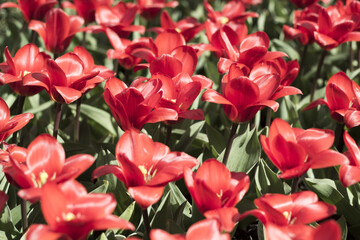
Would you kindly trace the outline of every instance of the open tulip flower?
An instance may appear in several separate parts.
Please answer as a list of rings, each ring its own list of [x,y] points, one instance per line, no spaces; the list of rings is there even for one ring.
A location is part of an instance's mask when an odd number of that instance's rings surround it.
[[[357,27],[359,21],[358,16],[353,15],[349,15],[345,13],[345,8],[343,5],[342,1],[337,1],[336,6],[330,6],[327,8],[321,8],[319,12],[318,23],[318,29],[314,33],[315,40],[322,48],[326,50],[330,50],[345,42],[353,41],[360,42],[360,32],[354,31]]]
[[[205,91],[202,96],[202,100],[219,104],[222,104],[226,115],[231,121],[237,123],[246,122],[253,118],[259,110],[265,107],[268,107],[275,111],[277,111],[279,105],[275,100],[286,95],[301,94],[300,90],[296,88],[281,85],[280,73],[277,67],[271,61],[263,65],[259,65],[250,72],[249,68],[242,64],[232,64],[229,71],[229,74],[225,75],[222,80],[222,87],[223,93],[222,95],[212,89]]]
[[[217,219],[221,225],[221,229],[228,232],[232,231],[235,223],[233,219],[238,213],[235,207],[237,203],[241,201],[248,189],[250,184],[250,179],[246,173],[239,172],[237,173],[229,171],[226,166],[215,159],[208,159],[199,168],[195,174],[189,168],[185,169],[184,176],[185,182],[190,193],[198,209],[204,214],[206,218],[213,219]]]
[[[65,1],[61,3],[63,8],[68,8],[75,9],[78,15],[84,19],[86,24],[91,23],[91,22],[95,21],[95,10],[99,7],[104,5],[105,6],[110,6],[112,5],[114,1],[112,0],[74,0],[73,3],[68,1]]]
[[[98,168],[93,172],[93,178],[97,178],[106,174],[112,173],[125,184],[131,197],[137,202],[142,209],[146,209],[160,199],[163,193],[165,185],[173,181],[180,179],[183,175],[183,169],[188,168],[192,168],[199,163],[194,157],[182,152],[170,152],[170,148],[165,145],[157,142],[153,142],[151,138],[135,129],[129,129],[121,137],[116,146],[116,156],[119,166],[113,165],[105,165]]]
[[[229,71],[230,66],[234,63],[239,63],[245,65],[249,68],[252,69],[255,65],[261,61],[269,60],[287,56],[285,53],[277,51],[273,52],[268,51],[270,40],[266,33],[259,31],[248,35],[241,41],[239,46],[234,46],[234,42],[230,36],[222,29],[220,29],[220,36],[219,36],[221,44],[227,55],[227,57],[221,58],[218,63],[218,71],[221,73],[225,73]]]
[[[175,8],[178,4],[178,2],[176,0],[167,2],[167,0],[137,0],[137,5],[139,8],[141,16],[149,20],[155,18],[161,10],[167,7],[168,8]]]
[[[26,239],[30,240],[41,239],[62,239],[83,240],[87,239],[88,234],[93,230],[120,229],[126,229],[135,230],[134,226],[129,222],[111,214],[116,207],[116,201],[112,195],[99,193],[92,193],[88,194],[85,188],[79,183],[74,180],[70,180],[58,185],[52,182],[44,185],[41,197],[41,210],[48,225],[38,224],[34,224],[29,228]]]
[[[130,39],[121,38],[112,30],[109,28],[106,29],[106,34],[110,42],[114,49],[111,49],[107,50],[107,58],[110,59],[117,59],[120,65],[126,69],[131,69],[136,65],[140,63],[142,59],[131,55],[131,51],[132,51],[131,45],[135,45],[139,43],[140,42],[148,42],[148,38],[140,38],[133,41],[128,40]]]
[[[153,229],[150,234],[150,239],[153,240],[230,240],[230,235],[226,233],[222,233],[219,225],[217,221],[212,219],[205,219],[207,220],[202,220],[194,224],[190,227],[185,235],[178,234],[172,235],[160,229]]]
[[[37,20],[32,20],[29,24],[29,29],[33,30],[38,33],[43,40],[47,50],[56,54],[62,53],[66,50],[75,34],[79,31],[80,27],[84,24],[84,20],[78,16],[71,16],[67,15],[64,11],[58,8],[54,8],[47,13],[45,19],[45,23]]]
[[[324,202],[319,202],[316,194],[310,191],[304,191],[289,195],[275,194],[266,194],[257,199],[254,200],[254,203],[257,207],[257,209],[250,210],[238,216],[240,220],[249,215],[254,215],[263,223],[266,229],[266,235],[270,237],[271,240],[280,239],[312,239],[313,234],[321,234],[319,233],[313,233],[314,229],[312,227],[305,225],[321,220],[330,216],[336,212],[336,207]],[[337,226],[330,226],[329,231],[333,228],[338,228],[334,231],[338,233],[339,227]],[[303,236],[306,238],[291,238],[291,236]],[[284,236],[284,238],[275,238],[280,236]],[[333,223],[331,223],[326,226],[333,225]],[[318,238],[322,240],[327,238]],[[321,231],[324,229],[318,229]]]
[[[319,12],[322,7],[318,4],[314,4],[302,10],[296,10],[294,13],[293,27],[288,26],[283,24],[283,31],[285,35],[286,39],[300,39],[300,42],[304,45],[308,44],[312,44],[315,40],[314,33],[318,27],[317,25]]]
[[[170,29],[175,30],[183,35],[187,43],[188,42],[195,37],[195,35],[199,32],[204,29],[204,25],[199,23],[194,17],[188,17],[179,21],[180,22],[174,22],[171,18],[168,12],[166,10],[161,13],[160,22],[161,20],[161,27],[155,27],[147,30],[152,31],[153,31],[159,34],[160,33],[166,30]]]
[[[58,2],[57,0],[17,0],[18,4],[17,4],[13,2],[7,2],[0,4],[0,9],[3,8],[16,8],[20,9],[26,22],[28,22],[32,20],[42,20],[48,11],[54,7]]]
[[[260,136],[260,140],[264,151],[272,162],[282,173],[277,177],[287,179],[302,176],[309,168],[316,169],[345,164],[349,162],[347,158],[342,154],[330,149],[334,141],[334,133],[330,130],[324,130],[312,128],[305,130],[297,128],[292,128],[288,123],[281,119],[275,119],[270,127],[268,138],[263,135]]]
[[[23,82],[25,86],[38,86],[44,88],[48,93],[53,101],[69,104],[75,101],[81,97],[83,93],[94,87],[98,83],[104,81],[104,76],[109,77],[113,75],[108,69],[104,70],[104,68],[93,65],[93,60],[90,54],[83,48],[78,47],[72,52],[67,53],[55,60],[49,59],[46,62],[46,74],[33,74]]]
[[[351,128],[360,125],[360,88],[356,82],[350,80],[348,76],[343,72],[339,72],[331,77],[327,83],[326,88],[326,100],[322,99],[315,100],[303,110],[308,110],[313,108],[319,105],[325,105],[329,108],[331,116],[333,119],[341,123],[345,123],[348,128]]]
[[[178,114],[178,119],[184,119],[203,120],[204,116],[203,111],[200,109],[189,110],[189,108],[200,93],[202,89],[206,89],[211,88],[213,82],[209,79],[201,75],[195,75],[191,77],[185,71],[175,76],[174,78],[170,78],[169,76],[161,74],[156,74],[152,76],[152,79],[158,79],[161,81],[163,94],[161,99],[158,105],[160,107],[174,109]]]
[[[22,147],[10,146],[7,150],[10,163],[3,170],[11,180],[13,182],[22,189],[17,193],[20,197],[31,202],[35,202],[39,200],[42,193],[42,187],[48,182],[60,183],[68,180],[77,178],[82,173],[93,164],[95,159],[90,155],[86,154],[79,154],[65,159],[65,152],[61,144],[57,142],[55,138],[47,134],[43,134],[34,139],[30,144],[27,149]]]
[[[136,79],[129,88],[125,83],[120,80],[115,78],[111,78],[106,82],[103,96],[105,101],[109,107],[118,125],[125,131],[131,128],[141,129],[147,123],[154,123],[168,120],[169,121],[175,121],[178,119],[178,115],[175,110],[167,108],[157,107],[162,95],[161,86],[161,82],[157,79],[143,83],[139,83]],[[139,79],[141,82],[142,78]]]
[[[348,150],[345,154],[349,160],[349,162],[350,163],[341,165],[339,171],[339,176],[340,180],[345,187],[351,186],[352,185],[358,182],[360,182],[360,150],[353,138],[351,137],[347,131],[345,131],[343,136],[345,145],[347,146]]]
[[[219,26],[227,24],[231,25],[235,25],[240,22],[244,22],[248,17],[258,17],[258,14],[254,12],[246,12],[244,3],[242,1],[238,1],[234,0],[227,3],[225,5],[222,10],[223,11],[215,11],[212,7],[208,2],[208,0],[204,0],[204,6],[208,13],[208,19],[215,23]]]
[[[119,3],[112,7],[108,5],[102,5],[96,8],[95,13],[95,18],[97,25],[90,25],[82,30],[88,30],[92,32],[105,32],[109,28],[116,33],[120,37],[124,37],[124,38],[128,37],[130,33],[134,32],[138,32],[142,34],[145,32],[144,26],[136,25],[131,25],[136,15],[137,10],[138,10],[137,6],[132,3],[119,2]]]
[[[146,45],[142,42],[132,45],[131,55],[145,60],[148,64],[139,64],[133,69],[136,71],[145,68],[149,68],[151,74],[162,73],[167,75],[173,77],[182,72],[187,72],[191,77],[195,71],[198,60],[196,51],[191,46],[186,46],[186,42],[183,36],[175,30],[166,30],[158,35],[154,41],[150,38]]]
[[[5,101],[1,98],[0,99],[0,144],[8,137],[13,133],[19,130],[25,126],[33,117],[33,114],[29,113],[20,114],[15,116],[10,119],[10,110]]]
[[[4,63],[0,63],[0,69],[3,73],[0,73],[0,82],[3,84],[9,84],[13,91],[20,95],[25,96],[31,96],[36,94],[40,92],[43,88],[36,86],[24,86],[23,82],[25,78],[29,78],[34,73],[40,73],[45,71],[45,61],[50,57],[43,52],[40,52],[37,46],[33,44],[27,44],[18,50],[13,59],[7,47],[5,49],[5,56],[6,60]]]
[[[295,6],[299,8],[303,8],[308,7],[315,3],[319,2],[319,0],[291,0],[291,1]],[[323,2],[327,3],[330,1],[326,0],[322,0]]]

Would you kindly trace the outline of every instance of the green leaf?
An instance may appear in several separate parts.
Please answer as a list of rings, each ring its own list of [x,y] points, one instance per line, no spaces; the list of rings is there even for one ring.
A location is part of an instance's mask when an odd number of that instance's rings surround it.
[[[116,131],[112,123],[112,116],[107,112],[103,110],[86,104],[82,104],[81,107],[81,113],[93,120],[101,126],[107,130],[113,135],[116,136]],[[76,105],[72,104],[68,106],[73,110],[74,110],[76,109]]]
[[[228,161],[227,166],[230,171],[237,172],[244,172],[248,173],[256,165],[260,158],[261,150],[260,143],[258,137],[256,128],[250,130],[248,124],[241,124],[240,127],[239,134],[234,140],[230,152]],[[224,156],[225,150],[224,150],[219,157],[218,161],[222,161]]]
[[[136,202],[134,200],[119,217],[125,220],[129,221],[134,211]]]
[[[54,105],[54,101],[50,101],[46,102],[38,106],[36,106],[32,108],[25,111],[25,113],[30,113],[34,114],[40,112],[41,112],[49,108]]]
[[[8,234],[19,234],[19,233],[15,227],[12,222],[12,218],[10,208],[7,206],[6,205],[1,216],[0,221],[0,229],[1,231],[5,231]]]
[[[214,147],[217,153],[220,153],[225,149],[226,145],[226,140],[222,134],[216,129],[207,124],[206,125],[206,132],[209,140],[209,144]]]
[[[255,177],[256,186],[257,190],[259,193],[259,195],[262,195],[266,193],[276,193],[285,194],[282,181],[278,178],[276,174],[271,170],[263,159],[261,159],[256,170]]]
[[[346,220],[344,216],[341,216],[337,221],[341,228],[342,232],[342,239],[344,240],[348,239],[347,238],[348,231],[347,224]]]
[[[190,126],[182,135],[178,142],[174,147],[174,151],[186,151],[186,149],[190,146],[197,136],[200,131],[203,127],[205,123],[205,121],[199,121],[201,122],[197,122]]]

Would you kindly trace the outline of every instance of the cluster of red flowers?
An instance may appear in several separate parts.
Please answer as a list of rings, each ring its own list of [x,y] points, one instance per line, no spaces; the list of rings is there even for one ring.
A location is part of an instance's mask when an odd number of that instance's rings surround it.
[[[21,10],[30,30],[37,32],[49,53],[41,52],[33,42],[22,46],[13,58],[6,46],[5,61],[0,64],[0,83],[9,85],[14,92],[22,96],[33,96],[44,89],[52,100],[60,104],[71,104],[105,80],[103,98],[120,128],[124,131],[116,144],[115,155],[118,165],[102,165],[92,172],[93,180],[108,174],[114,174],[125,186],[129,194],[146,214],[147,209],[161,200],[166,184],[183,178],[193,202],[206,219],[192,224],[185,235],[172,235],[158,228],[148,233],[151,239],[228,239],[236,224],[250,214],[256,217],[265,225],[267,239],[340,239],[341,233],[339,225],[333,220],[328,220],[315,227],[308,224],[333,216],[336,206],[320,201],[314,192],[304,191],[289,194],[266,194],[254,200],[256,208],[242,213],[236,207],[248,191],[251,181],[247,173],[230,171],[226,164],[214,159],[206,160],[193,172],[200,162],[185,152],[171,151],[168,145],[157,142],[141,131],[146,124],[162,122],[171,127],[185,119],[204,120],[204,110],[190,108],[202,92],[201,100],[221,105],[228,119],[235,124],[250,122],[260,110],[267,108],[277,111],[279,107],[278,99],[291,95],[302,94],[300,89],[290,86],[299,73],[299,63],[295,60],[289,62],[284,52],[270,50],[270,39],[265,32],[260,31],[249,34],[244,20],[259,16],[254,12],[246,11],[246,6],[259,4],[259,1],[228,1],[221,11],[215,11],[208,1],[204,1],[208,19],[202,24],[191,16],[176,23],[165,9],[160,15],[161,26],[146,30],[157,33],[156,38],[144,37],[131,41],[127,38],[134,32],[145,34],[145,26],[131,25],[138,14],[149,20],[156,17],[164,7],[177,7],[178,1],[152,0],[139,0],[135,3],[118,2],[115,6],[113,0],[78,0],[62,2],[61,7],[75,10],[78,16],[70,16],[60,8],[53,8],[58,2],[54,0],[21,1],[1,4],[0,8],[16,7]],[[8,105],[0,97],[0,143],[4,147],[0,152],[0,163],[8,181],[19,188],[18,196],[32,203],[40,201],[43,215],[48,225],[38,224],[31,225],[27,232],[26,239],[86,239],[92,230],[119,229],[136,230],[133,224],[112,214],[117,204],[112,194],[89,193],[76,179],[94,163],[95,158],[87,154],[79,154],[66,158],[63,146],[53,137],[47,134],[39,135],[26,147],[6,143],[8,137],[26,125],[34,116],[28,112],[11,117]],[[303,176],[308,170],[341,165],[338,176],[345,187],[360,182],[360,149],[347,131],[343,137],[348,150],[345,154],[331,149],[335,138],[332,130],[292,128],[285,120],[275,119],[269,129],[268,137],[261,135],[260,140],[263,150],[273,164],[281,172],[277,178],[290,179]],[[327,51],[345,42],[360,41],[360,15],[359,1],[337,1],[336,5],[325,8],[314,1],[292,1],[299,7],[306,7],[295,12],[294,27],[283,26],[286,37],[292,39],[299,38],[302,44],[317,43]],[[350,128],[360,125],[360,87],[341,72],[329,79],[326,88],[326,100],[320,99],[310,104],[307,109],[323,104],[328,107],[334,119]],[[84,47],[77,46],[70,52],[66,52],[74,36],[77,32],[105,34],[113,48],[107,51],[108,58],[117,60],[122,67],[136,71],[148,70],[148,77],[138,77],[129,84],[115,77],[116,73],[103,66],[96,65],[92,56]],[[212,52],[218,59],[217,68],[222,77],[221,94],[213,88],[213,81],[205,76],[195,74],[199,58],[206,51]],[[201,30],[205,30],[209,44],[188,44]],[[0,209],[4,208],[7,196],[0,191]]]

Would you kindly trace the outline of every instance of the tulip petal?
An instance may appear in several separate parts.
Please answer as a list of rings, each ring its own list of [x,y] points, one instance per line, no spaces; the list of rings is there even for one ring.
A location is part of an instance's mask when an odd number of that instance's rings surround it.
[[[180,46],[176,48],[171,52],[171,55],[175,57],[183,63],[182,70],[182,72],[185,72],[189,74],[189,76],[192,76],[195,71],[198,60],[198,58],[195,51],[192,47],[188,46]]]
[[[360,125],[360,111],[354,110],[348,110],[345,112],[344,121],[345,123],[347,128],[352,128]]]
[[[175,77],[178,74],[182,72],[183,64],[180,60],[175,57],[172,56],[167,54],[164,54],[152,61],[149,68],[150,72],[152,75],[158,73],[166,74],[167,75],[171,77]]]
[[[346,164],[350,163],[349,162],[348,158],[344,155],[331,149],[317,153],[309,159],[309,162],[311,166],[311,168],[316,169],[330,167],[338,165]]]
[[[51,227],[46,225],[40,224],[32,224],[29,228],[26,235],[27,239],[32,240],[44,239],[51,240],[63,239],[66,240],[70,240],[72,239],[68,236],[66,234],[53,231]]]
[[[181,34],[174,30],[167,30],[158,35],[155,40],[155,43],[158,49],[158,56],[160,56],[163,54],[170,54],[172,50],[180,46],[186,45],[186,42],[184,38]]]
[[[360,182],[360,168],[356,166],[346,165],[341,165],[339,171],[339,178],[342,184],[346,187],[348,187],[358,182]]]
[[[126,183],[126,181],[124,177],[123,170],[119,166],[113,165],[103,165],[105,166],[101,166],[95,169],[92,174],[92,179],[95,179],[108,174],[113,174],[121,181],[125,183]]]
[[[129,186],[128,191],[130,195],[137,203],[142,209],[146,209],[150,206],[154,204],[159,201],[162,196],[164,189],[164,187],[156,187],[142,186],[138,186],[136,187],[130,187]]]
[[[82,96],[82,92],[72,88],[68,87],[58,86],[54,86],[52,93],[54,99],[59,102],[69,104],[75,101],[81,97]]]
[[[359,166],[360,166],[360,150],[353,138],[351,137],[347,131],[345,131],[343,136],[344,142],[347,148],[348,148],[348,152],[349,152],[352,158],[352,165]]]
[[[236,216],[239,214],[237,208],[227,208],[223,207],[225,208],[221,208],[213,210],[208,211],[204,213],[204,216],[208,219],[215,219],[219,222],[221,231],[230,232],[232,231],[236,223],[236,221],[234,221]]]
[[[320,240],[340,240],[342,235],[341,234],[341,229],[337,222],[333,220],[329,220],[321,224],[315,229],[313,239]]]

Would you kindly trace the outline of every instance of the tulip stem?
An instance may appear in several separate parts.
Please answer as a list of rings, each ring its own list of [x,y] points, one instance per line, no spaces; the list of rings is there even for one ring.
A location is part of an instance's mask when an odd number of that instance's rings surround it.
[[[166,136],[165,144],[169,147],[170,147],[170,143],[172,131],[172,127],[171,125],[167,125],[167,129]]]
[[[327,51],[324,49],[323,49],[318,63],[317,70],[315,76],[315,78],[313,80],[313,85],[312,85],[310,101],[311,103],[314,99],[314,96],[317,89],[317,81],[320,75],[321,71],[324,61]]]
[[[299,72],[299,77],[301,80],[302,75],[304,71],[303,72],[304,68],[303,70],[305,59],[307,54],[308,48],[308,44],[306,44],[303,49],[300,61]]]
[[[339,152],[342,152],[344,145],[343,137],[344,131],[344,123],[337,123],[336,125],[335,132],[335,136],[334,145]]]
[[[269,127],[271,123],[272,111],[272,109],[271,108],[267,108],[266,111],[266,126]]]
[[[354,60],[354,50],[352,46],[352,42],[349,42],[349,48],[350,64],[350,71],[353,72],[354,70],[353,62]]]
[[[55,119],[54,124],[53,136],[56,140],[58,133],[58,132],[61,116],[62,108],[63,104],[61,103],[57,103]]]
[[[151,230],[149,217],[147,211],[147,209],[142,209],[143,220],[145,229],[144,238],[142,239],[149,239],[150,230]]]
[[[17,99],[18,100],[17,105],[17,107],[15,115],[18,115],[22,113],[25,100],[25,96],[23,96],[19,95]],[[17,138],[18,132],[22,131],[20,130],[18,131],[17,131],[13,133],[13,137],[12,139],[13,143],[17,144]]]
[[[77,101],[76,108],[75,124],[74,135],[74,142],[78,142],[79,140],[79,133],[80,123],[79,121],[80,117],[81,103],[81,99],[80,97]]]
[[[236,132],[238,127],[238,123],[233,123],[231,129],[229,136],[228,142],[226,148],[223,160],[223,164],[226,166],[230,152],[232,145],[233,141],[235,137]]]
[[[26,200],[22,199],[21,200],[21,208],[22,224],[23,231],[25,234],[25,232],[28,227],[27,211]]]
[[[298,186],[300,179],[300,177],[294,177],[292,180],[291,193],[296,193],[298,190]]]

